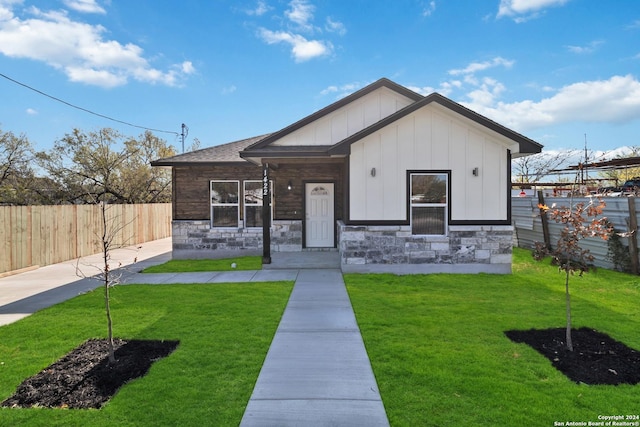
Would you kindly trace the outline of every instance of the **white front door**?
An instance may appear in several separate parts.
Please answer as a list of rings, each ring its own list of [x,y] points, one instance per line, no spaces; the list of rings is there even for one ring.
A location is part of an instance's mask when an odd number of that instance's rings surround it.
[[[305,189],[306,201],[305,207],[306,211],[306,247],[334,247],[334,183],[306,183]]]

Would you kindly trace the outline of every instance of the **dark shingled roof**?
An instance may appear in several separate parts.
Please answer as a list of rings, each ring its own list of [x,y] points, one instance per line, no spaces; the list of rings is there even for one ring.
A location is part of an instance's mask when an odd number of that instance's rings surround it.
[[[258,136],[194,151],[153,161],[150,165],[155,166],[170,166],[189,165],[196,164],[201,165],[205,164],[236,163],[247,163],[247,160],[240,158],[239,153],[249,146],[258,142],[272,134],[267,134]]]

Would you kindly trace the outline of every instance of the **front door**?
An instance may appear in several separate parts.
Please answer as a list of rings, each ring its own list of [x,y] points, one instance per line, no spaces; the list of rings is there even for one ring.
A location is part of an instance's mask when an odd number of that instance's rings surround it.
[[[306,201],[305,206],[306,212],[305,216],[306,220],[306,247],[334,247],[334,183],[306,183],[305,189]]]

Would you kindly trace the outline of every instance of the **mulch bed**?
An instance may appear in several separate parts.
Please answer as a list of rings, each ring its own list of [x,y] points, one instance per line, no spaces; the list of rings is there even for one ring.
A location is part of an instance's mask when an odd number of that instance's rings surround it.
[[[122,340],[114,339],[116,364],[109,364],[107,339],[93,339],[87,341],[56,362],[34,376],[25,380],[18,388],[16,393],[1,403],[2,406],[27,408],[36,407],[82,409],[100,408],[128,381],[144,376],[154,362],[171,354],[178,347],[179,341]]]
[[[528,344],[552,362],[553,366],[574,382],[592,385],[610,385],[629,384],[634,385],[640,383],[640,352],[628,347],[605,334],[589,328],[572,329],[573,352],[567,350],[565,337],[566,329],[561,327],[552,329],[519,331],[515,330],[505,332],[506,336],[514,342]]]

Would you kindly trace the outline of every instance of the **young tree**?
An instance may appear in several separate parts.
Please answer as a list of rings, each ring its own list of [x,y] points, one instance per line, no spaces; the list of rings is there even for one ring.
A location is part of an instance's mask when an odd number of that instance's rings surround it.
[[[121,263],[114,267],[111,255],[113,250],[127,246],[127,239],[123,235],[122,231],[128,224],[122,223],[122,218],[111,210],[116,207],[103,201],[98,201],[95,203],[99,206],[100,218],[100,229],[96,234],[96,238],[100,248],[101,261],[99,266],[89,266],[92,274],[97,268],[98,274],[94,275],[88,275],[80,266],[80,258],[76,265],[76,274],[80,277],[86,278],[90,277],[99,281],[103,289],[104,300],[107,323],[107,329],[109,356],[109,363],[116,363],[113,336],[113,326],[110,302],[110,291],[112,287],[120,283],[123,274],[121,271],[115,272],[117,268],[122,267]],[[137,262],[137,257],[134,257],[133,263]]]
[[[565,272],[566,328],[566,346],[569,351],[573,351],[573,344],[571,332],[571,299],[569,287],[570,276],[577,273],[581,276],[590,269],[594,257],[588,249],[582,249],[579,245],[580,240],[589,237],[596,237],[607,241],[613,230],[606,217],[601,217],[603,210],[606,205],[603,200],[599,199],[597,205],[592,199],[590,203],[586,204],[582,202],[576,203],[574,207],[572,198],[569,206],[560,208],[554,207],[550,208],[545,205],[539,205],[543,215],[548,214],[551,219],[564,225],[555,248],[550,248],[543,244],[537,243],[533,255],[536,260],[540,260],[548,255],[552,256],[554,263],[558,265],[559,271]]]

